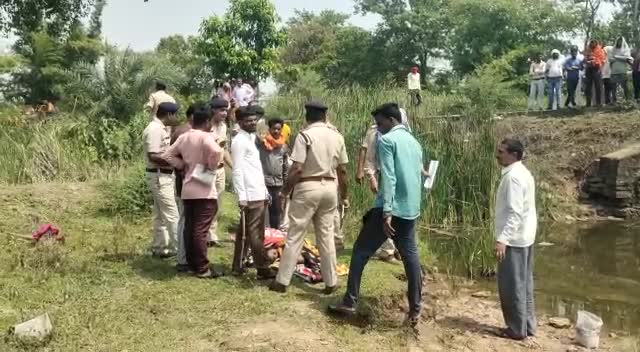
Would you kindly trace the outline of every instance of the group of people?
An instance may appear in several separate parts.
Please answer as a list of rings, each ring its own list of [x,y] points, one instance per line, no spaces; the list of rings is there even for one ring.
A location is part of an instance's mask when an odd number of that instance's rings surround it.
[[[606,105],[619,102],[618,89],[621,88],[625,99],[630,101],[631,97],[628,83],[630,70],[632,79],[635,100],[640,101],[640,49],[632,52],[624,37],[618,37],[612,46],[607,46],[603,43],[593,40],[581,55],[577,46],[571,47],[568,56],[564,57],[559,50],[555,49],[551,52],[551,57],[547,62],[543,61],[541,55],[536,55],[530,63],[529,76],[530,82],[528,110],[544,110],[545,82],[547,89],[548,103],[545,107],[549,110],[560,109],[562,92],[562,82],[566,81],[567,97],[563,105],[568,108],[577,108],[576,96],[580,83],[582,83],[587,107],[591,107],[593,102],[597,106],[601,106],[603,100]]]
[[[290,129],[285,133],[286,122],[279,118],[264,119],[264,109],[255,104],[238,107],[234,114],[239,132],[226,135],[230,101],[217,95],[207,103],[191,105],[186,113],[188,121],[179,126],[176,116],[178,107],[166,92],[164,85],[158,85],[147,106],[153,117],[143,134],[147,181],[153,195],[154,255],[163,258],[173,257],[177,251],[177,270],[206,280],[222,275],[211,268],[207,255],[218,212],[224,185],[224,166],[232,168],[233,186],[240,210],[240,230],[236,233],[232,273],[238,276],[246,274],[245,259],[250,252],[259,280],[272,280],[268,289],[281,293],[286,292],[295,270],[309,225],[313,225],[320,254],[324,294],[334,294],[338,286],[336,251],[336,220],[339,206],[349,208],[347,164],[349,159],[343,136],[327,119],[329,107],[318,101],[306,102],[304,123],[289,148]],[[405,111],[392,102],[374,109],[360,149],[356,180],[360,183],[366,182],[376,197],[371,209],[363,216],[363,223],[353,248],[345,294],[337,304],[328,306],[329,313],[350,316],[355,315],[363,272],[369,260],[382,250],[394,253],[403,262],[408,281],[409,310],[406,321],[412,326],[418,325],[422,304],[423,273],[420,263],[415,225],[421,213],[423,181],[429,174],[425,172],[422,147],[413,135]],[[496,255],[499,261],[499,290],[507,328],[502,334],[507,338],[522,339],[535,334],[535,315],[533,309],[533,243],[536,231],[535,186],[531,175],[522,163],[524,148],[519,141],[508,139],[499,144],[497,160],[504,168],[497,196],[496,221]],[[285,245],[277,271],[270,267],[270,259],[263,246],[266,226],[278,228],[285,218],[288,222]],[[260,131],[261,123],[266,125],[265,133]]]

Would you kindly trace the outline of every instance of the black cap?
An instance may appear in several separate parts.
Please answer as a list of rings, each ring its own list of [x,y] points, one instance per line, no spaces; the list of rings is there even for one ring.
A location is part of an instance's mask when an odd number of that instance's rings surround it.
[[[179,109],[178,105],[174,103],[166,102],[164,103],[159,104],[158,108],[158,112],[160,113],[164,112],[165,113],[176,113]]]
[[[310,109],[317,110],[326,111],[329,109],[328,108],[323,102],[315,100],[311,100],[306,103],[305,106],[306,109]]]
[[[216,97],[209,103],[210,107],[214,109],[223,108],[228,108],[229,106],[229,102],[226,100],[222,98]]]
[[[265,114],[264,108],[259,105],[252,105],[248,107],[249,112],[253,115],[262,116],[266,115]]]

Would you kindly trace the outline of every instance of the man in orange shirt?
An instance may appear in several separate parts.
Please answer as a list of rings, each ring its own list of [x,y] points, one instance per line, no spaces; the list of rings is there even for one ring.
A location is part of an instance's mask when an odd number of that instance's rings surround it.
[[[586,106],[590,108],[592,100],[592,90],[595,85],[595,106],[601,106],[602,90],[602,78],[601,69],[605,63],[606,57],[604,51],[597,41],[593,40],[590,43],[586,53],[585,74],[585,86]]]

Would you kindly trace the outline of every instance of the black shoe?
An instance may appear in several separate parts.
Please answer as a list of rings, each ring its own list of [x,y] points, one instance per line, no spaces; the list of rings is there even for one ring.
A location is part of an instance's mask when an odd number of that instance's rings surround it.
[[[263,281],[266,280],[275,279],[278,273],[270,269],[259,269],[257,275],[257,280]]]
[[[402,257],[399,251],[397,250],[395,250],[394,255],[395,259],[399,261],[402,261]]]
[[[224,248],[224,245],[219,241],[209,241],[207,244],[209,248]]]
[[[280,293],[286,293],[288,287],[282,284],[281,284],[275,280],[269,285],[269,290],[272,291]]]
[[[193,273],[193,271],[189,265],[185,264],[177,264],[176,267],[176,271],[179,273]]]
[[[328,313],[331,314],[341,316],[350,317],[355,315],[356,313],[356,309],[343,304],[344,303],[341,303],[337,305],[329,305],[327,309]]]
[[[328,286],[324,288],[323,293],[325,295],[330,295],[336,292],[337,290],[337,284],[336,286],[328,287]]]

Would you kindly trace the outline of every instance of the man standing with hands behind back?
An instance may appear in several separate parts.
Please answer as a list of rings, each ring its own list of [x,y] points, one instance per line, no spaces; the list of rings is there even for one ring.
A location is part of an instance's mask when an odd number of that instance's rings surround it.
[[[532,175],[522,162],[524,151],[524,147],[520,141],[513,139],[505,139],[499,145],[497,151],[497,161],[503,167],[501,179],[496,198],[496,219],[495,223],[496,239],[496,255],[498,262],[498,288],[504,318],[507,328],[500,333],[502,337],[518,340],[522,340],[535,335],[537,325],[535,315],[534,300],[533,265],[534,264],[533,251],[537,228],[537,217],[535,201],[535,183]]]

